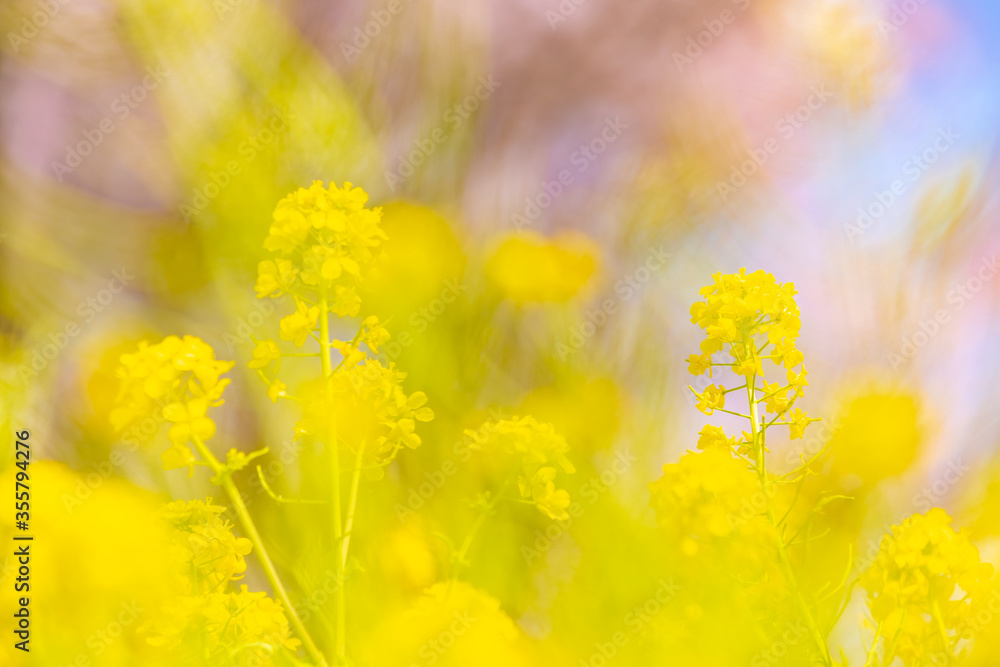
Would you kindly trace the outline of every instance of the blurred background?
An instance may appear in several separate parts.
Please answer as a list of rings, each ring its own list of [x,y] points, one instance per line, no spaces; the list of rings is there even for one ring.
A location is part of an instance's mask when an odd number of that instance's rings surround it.
[[[484,471],[456,453],[464,431],[495,415],[531,414],[564,432],[578,471],[567,487],[586,512],[540,551],[533,545],[553,522],[540,514],[505,508],[472,548],[469,582],[498,600],[534,657],[559,664],[593,664],[594,652],[675,572],[650,510],[648,484],[694,443],[706,419],[693,406],[685,360],[701,340],[687,310],[713,273],[760,268],[796,285],[810,386],[801,406],[825,420],[803,440],[773,444],[775,466],[788,466],[831,441],[821,483],[857,499],[827,519],[870,561],[880,535],[907,515],[940,505],[971,531],[986,560],[1000,560],[997,473],[1000,276],[996,145],[1000,100],[1000,10],[985,0],[876,0],[520,1],[4,0],[0,16],[0,347],[7,432],[30,428],[35,458],[57,462],[45,522],[81,525],[72,501],[101,496],[108,508],[212,495],[207,476],[161,472],[156,429],[123,437],[108,426],[118,356],[141,340],[192,333],[236,364],[214,447],[272,448],[263,465],[277,493],[323,498],[319,453],[292,442],[295,405],[272,405],[247,363],[256,338],[273,338],[291,303],[257,301],[252,288],[271,214],[279,198],[316,180],[359,184],[383,210],[388,243],[363,301],[395,336],[381,355],[408,373],[407,388],[426,391],[437,417],[424,431],[422,448],[405,454],[361,496],[349,624],[358,664],[409,664],[406,657],[376,657],[387,633],[424,588],[447,576],[447,552],[435,532],[461,539],[476,515],[466,502],[482,490]],[[66,664],[81,652],[96,664],[155,664],[140,639],[116,642],[99,653],[86,639],[118,614],[120,580],[65,583],[78,558],[55,554],[38,604],[54,606],[71,594],[89,602],[80,619],[58,628],[40,612],[37,632],[51,632],[31,664]],[[313,529],[322,511],[273,503],[250,472],[239,480],[297,600],[316,609],[309,626],[330,624],[323,605],[309,603],[324,583],[323,538]],[[730,634],[741,661],[714,656],[720,609],[687,587],[670,609],[695,627],[683,640],[664,630],[667,614],[653,614],[615,659],[644,665],[685,645],[702,664],[747,664],[768,642],[741,629]],[[127,516],[84,503],[95,530],[78,529],[62,551],[86,553],[127,529]],[[833,635],[850,655],[863,655],[862,605],[849,608]],[[429,497],[414,503],[412,492],[450,461],[459,471]],[[849,555],[825,553],[835,580]],[[250,589],[267,589],[251,563]]]

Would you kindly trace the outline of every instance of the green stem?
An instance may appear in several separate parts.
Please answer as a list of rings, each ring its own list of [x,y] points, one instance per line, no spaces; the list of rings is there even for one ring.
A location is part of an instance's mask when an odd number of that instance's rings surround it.
[[[944,651],[947,652],[948,658],[948,662],[950,663],[953,656],[951,652],[951,643],[948,637],[946,629],[943,622],[943,618],[937,598],[935,596],[933,603],[932,612],[937,629],[943,644]]]
[[[359,487],[361,471],[363,470],[362,464],[365,445],[362,443],[359,447],[356,457],[352,478],[347,514],[344,532],[341,558],[345,568],[348,556],[350,540],[353,526]]]
[[[449,583],[449,589],[457,580],[463,564],[464,564],[469,550],[478,532],[489,516],[503,498],[503,494],[510,482],[503,485],[497,492],[492,499],[481,512],[474,523],[462,544],[458,552],[453,558],[453,565],[451,577]]]
[[[780,564],[789,582],[797,603],[805,619],[811,635],[821,655],[824,665],[831,667],[833,663],[826,641],[798,584],[783,540],[778,538],[777,543]],[[764,439],[758,423],[758,402],[755,395],[754,387],[756,380],[755,374],[751,381],[747,381],[747,390],[751,427],[757,472],[762,489],[767,498],[769,484],[765,466]],[[771,502],[767,502],[767,518],[777,530],[778,526]],[[744,336],[744,343],[749,349],[749,344]]]
[[[244,531],[251,542],[261,564],[268,582],[285,607],[291,624],[307,652],[319,667],[326,667],[327,663],[300,619],[277,573],[276,569],[265,548],[263,541],[243,500],[231,477],[231,472],[219,461],[199,438],[194,438],[193,441],[199,453],[209,465],[217,477],[221,478],[221,486],[227,493]]]
[[[870,651],[869,652],[863,667],[870,667],[873,663],[874,657],[875,659],[878,644],[881,634],[884,622],[880,622],[877,628]]]
[[[344,579],[345,569],[344,559],[340,557],[343,534],[341,499],[341,474],[336,433],[332,424],[328,428],[326,440],[331,459],[331,495],[333,538],[335,561],[335,571],[339,585],[335,597],[334,665],[346,665],[346,605]],[[328,403],[333,403],[328,382],[331,374],[329,320],[329,308],[325,289],[320,292],[320,334],[319,339],[323,381],[326,388]]]

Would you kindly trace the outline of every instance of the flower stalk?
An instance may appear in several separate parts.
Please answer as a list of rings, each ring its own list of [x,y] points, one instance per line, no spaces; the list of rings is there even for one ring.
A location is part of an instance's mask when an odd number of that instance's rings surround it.
[[[299,617],[265,547],[262,539],[238,489],[232,479],[232,470],[219,461],[200,438],[194,436],[192,440],[197,450],[213,472],[216,479],[228,496],[243,529],[254,548],[269,583],[284,606],[290,622],[296,634],[302,642],[306,651],[319,667],[326,667],[326,660]]]

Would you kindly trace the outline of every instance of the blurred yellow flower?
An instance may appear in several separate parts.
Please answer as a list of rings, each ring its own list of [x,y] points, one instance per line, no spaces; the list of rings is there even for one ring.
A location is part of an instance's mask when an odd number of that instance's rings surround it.
[[[186,444],[194,439],[207,440],[213,436],[216,429],[214,421],[207,416],[208,408],[223,404],[222,394],[231,380],[220,377],[232,368],[233,362],[216,360],[212,348],[201,340],[192,336],[181,338],[170,336],[154,346],[144,341],[140,343],[136,352],[122,354],[118,374],[121,383],[117,405],[110,414],[110,419],[115,428],[120,431],[141,420],[150,417],[161,418],[172,425],[168,434],[172,445],[163,455],[164,469],[194,466],[193,458]]]
[[[861,584],[868,593],[868,604],[874,619],[881,626],[881,635],[887,638],[882,664],[891,664],[898,656],[907,664],[925,664],[933,658],[953,661],[955,646],[960,638],[958,629],[975,622],[973,601],[983,598],[993,574],[993,566],[980,560],[979,551],[969,541],[965,531],[956,533],[950,526],[951,518],[939,507],[924,514],[913,514],[884,536],[875,561],[861,576]]]
[[[576,469],[566,456],[569,446],[562,435],[557,432],[551,424],[537,422],[532,416],[526,416],[484,423],[479,429],[465,431],[470,440],[470,448],[484,451],[489,455],[506,455],[515,459],[517,468],[517,484],[521,497],[531,501],[541,512],[554,519],[565,520],[569,518],[566,508],[571,504],[568,490],[556,488],[554,480],[558,472],[573,473]]]
[[[920,403],[917,396],[907,391],[888,388],[871,387],[854,390],[854,395],[847,398],[836,420],[829,446],[833,461],[833,469],[836,474],[855,478],[868,485],[902,473],[914,462],[924,439]]]
[[[715,448],[720,448],[728,451],[732,448],[736,447],[737,443],[734,437],[728,437],[722,428],[714,425],[705,425],[699,434],[699,438],[697,444],[698,449],[705,450]]]
[[[312,331],[316,328],[319,316],[319,307],[310,307],[303,301],[297,300],[295,312],[281,319],[280,324],[280,335],[283,340],[291,341],[298,347],[302,347]]]
[[[406,374],[395,369],[393,364],[385,366],[373,358],[366,358],[365,363],[343,368],[329,377],[325,391],[322,381],[308,395],[303,416],[296,429],[298,436],[335,434],[338,441],[355,451],[362,450],[371,465],[382,465],[392,460],[402,448],[417,448],[422,442],[415,430],[416,422],[432,421],[435,413],[425,405],[428,397],[421,391],[406,395],[401,385]]]
[[[501,667],[529,665],[533,663],[527,641],[517,626],[501,607],[499,601],[463,582],[442,583],[430,587],[413,607],[386,619],[377,630],[369,652],[371,656],[369,664],[385,667],[409,667],[414,664],[431,664],[443,667]]]
[[[419,333],[423,322],[430,320],[427,310],[439,304],[450,305],[464,292],[465,287],[462,283],[466,259],[461,243],[454,233],[452,222],[429,208],[403,202],[394,202],[383,206],[382,226],[388,238],[383,242],[383,251],[377,259],[369,276],[362,288],[364,299],[372,304],[372,311],[399,318],[398,321]]]
[[[9,638],[0,644],[0,664],[76,665],[87,664],[117,667],[172,665],[177,664],[146,643],[137,629],[175,596],[172,577],[174,570],[168,528],[158,516],[159,499],[116,477],[76,473],[62,463],[35,459],[31,464],[31,543],[14,543],[13,536],[26,534],[14,529],[14,511],[0,513],[0,537],[8,547],[0,557],[0,583],[8,594],[0,595],[0,614],[12,620],[19,597],[14,590],[19,567],[14,545],[30,544],[30,579],[23,593],[30,597],[31,629],[30,654],[16,649],[8,622]],[[3,488],[14,489],[16,468],[10,467],[0,477]]]
[[[263,593],[250,592],[244,584],[237,593],[226,590],[229,582],[242,578],[247,566],[244,557],[253,551],[250,540],[236,537],[232,531],[232,524],[221,518],[226,508],[213,504],[211,497],[205,501],[175,501],[161,509],[161,516],[172,529],[170,552],[175,568],[174,578],[176,597],[152,612],[149,619],[140,629],[151,646],[157,647],[176,664],[205,665],[236,665],[253,664],[265,667],[281,664],[295,654],[300,641],[291,637],[289,623],[280,604]],[[288,650],[281,662],[275,660],[281,650]]]
[[[485,271],[492,284],[496,286],[503,297],[518,303],[543,302],[564,302],[578,294],[596,271],[598,254],[595,245],[588,239],[577,236],[563,236],[547,240],[533,232],[506,239],[486,262]]]
[[[272,340],[264,340],[257,343],[254,349],[252,361],[248,362],[248,367],[252,369],[257,369],[266,367],[275,361],[280,361],[281,357],[281,353],[277,343]]]

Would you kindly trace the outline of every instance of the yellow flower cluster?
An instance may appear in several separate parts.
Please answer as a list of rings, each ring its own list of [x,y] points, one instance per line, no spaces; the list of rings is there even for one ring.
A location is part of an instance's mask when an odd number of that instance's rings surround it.
[[[256,291],[259,298],[270,297],[275,298],[287,293],[292,294],[296,302],[296,311],[281,321],[281,337],[301,346],[317,321],[320,309],[306,295],[315,294],[329,301],[330,310],[340,316],[355,316],[360,310],[360,299],[357,290],[360,280],[375,258],[375,251],[386,237],[380,226],[381,210],[364,208],[369,197],[363,189],[354,187],[348,182],[341,188],[332,183],[325,189],[321,181],[314,181],[310,188],[301,188],[282,199],[274,211],[269,233],[264,243],[265,249],[277,253],[277,259],[263,261],[259,264]]]
[[[349,369],[366,360],[368,356],[360,346],[363,342],[372,352],[377,354],[380,346],[386,343],[391,337],[387,329],[382,326],[376,316],[370,316],[364,319],[362,326],[353,340],[345,341],[335,339],[331,340],[331,346],[339,352],[342,358],[341,367]]]
[[[170,531],[158,517],[159,503],[155,495],[113,475],[97,483],[58,461],[40,459],[31,461],[31,534],[35,542],[17,542],[12,538],[26,534],[16,527],[14,512],[0,512],[0,540],[6,545],[0,557],[0,584],[6,593],[0,596],[0,616],[15,620],[4,628],[10,639],[0,643],[0,666],[122,666],[165,667],[175,664],[150,645],[136,631],[152,611],[160,608],[177,594],[171,578],[174,566],[169,549]],[[30,597],[30,654],[15,647],[18,604],[20,596]],[[20,562],[14,552],[22,545],[29,545],[31,575],[18,582]],[[19,469],[11,464],[0,475],[0,488],[14,489]],[[24,591],[15,595],[15,584]]]
[[[485,270],[490,282],[502,296],[518,304],[531,303],[560,303],[568,301],[581,291],[597,270],[598,251],[591,240],[579,236],[563,235],[549,240],[531,231],[507,238],[486,263]]]
[[[196,439],[203,441],[210,439],[215,434],[215,423],[207,414],[209,408],[223,404],[222,394],[231,380],[220,377],[232,368],[233,362],[216,360],[211,346],[195,336],[169,336],[153,346],[143,340],[135,353],[122,354],[118,374],[121,384],[116,408],[110,414],[112,425],[120,431],[144,419],[161,417],[172,425],[169,431],[171,446],[162,455],[164,469],[187,467],[192,471],[195,459],[187,444]]]
[[[673,531],[685,553],[692,556],[700,552],[700,545],[715,538],[725,538],[756,533],[770,533],[770,526],[762,515],[763,504],[761,487],[757,476],[741,461],[733,456],[728,449],[714,447],[702,452],[691,452],[681,457],[678,463],[666,464],[663,468],[663,476],[650,484],[650,506],[655,510],[658,522]]]
[[[875,621],[882,626],[881,635],[895,640],[888,642],[882,664],[890,665],[897,656],[906,664],[928,664],[942,652],[950,656],[965,626],[975,625],[974,604],[988,589],[993,570],[991,565],[981,561],[978,549],[971,544],[965,530],[956,533],[951,527],[951,519],[943,509],[935,508],[926,513],[910,516],[883,538],[875,561],[861,576],[861,583],[868,593],[868,604]]]
[[[749,274],[741,268],[737,274],[713,274],[713,283],[699,290],[703,299],[694,303],[690,310],[692,321],[705,331],[706,337],[700,345],[700,353],[688,356],[688,370],[693,375],[712,374],[714,367],[728,367],[737,375],[744,377],[756,400],[760,400],[766,411],[783,417],[793,439],[802,437],[806,426],[813,420],[803,411],[790,409],[808,384],[803,355],[796,347],[801,323],[794,297],[796,291],[792,283],[778,283],[772,274],[759,270]],[[696,393],[698,409],[708,415],[725,407],[726,387],[713,384]],[[766,382],[763,363],[766,358],[784,367],[786,383]],[[721,353],[727,356],[727,361],[716,361],[714,356]],[[756,385],[758,376],[763,384],[762,388]]]
[[[502,608],[499,601],[463,582],[433,584],[413,606],[386,619],[377,637],[381,638],[372,649],[369,664],[385,667],[410,667],[416,663],[446,667],[528,665],[533,664],[523,633]],[[384,637],[392,637],[392,641],[385,641]]]
[[[171,553],[177,565],[178,596],[160,609],[141,629],[150,644],[168,651],[184,664],[227,665],[255,664],[265,667],[276,664],[273,658],[280,649],[287,649],[293,656],[300,642],[291,638],[289,623],[280,604],[262,592],[249,592],[245,585],[238,592],[226,591],[229,581],[241,578],[246,566],[244,558],[252,550],[250,541],[233,535],[231,524],[221,518],[225,508],[208,501],[179,501],[168,504],[160,513],[173,530]]]
[[[565,520],[569,518],[568,511],[570,497],[567,490],[556,488],[555,479],[558,472],[572,473],[576,470],[565,454],[570,449],[565,439],[551,424],[537,422],[531,415],[488,423],[476,430],[467,430],[471,448],[507,454],[516,458],[518,469],[517,483],[521,497],[531,501],[541,512],[554,519]]]
[[[714,447],[704,451],[687,453],[676,463],[664,465],[662,477],[649,485],[650,499],[657,521],[678,551],[674,566],[679,574],[708,595],[717,595],[749,615],[743,618],[781,617],[792,612],[787,575],[779,565],[780,532],[767,518],[767,509],[778,489],[773,485],[765,493],[755,472],[727,448]],[[686,619],[692,623],[688,629],[699,626],[697,616]],[[756,630],[766,632],[774,629],[764,624]],[[726,580],[717,580],[718,573],[725,573]]]
[[[401,385],[407,374],[396,369],[393,363],[385,367],[377,360],[365,357],[365,363],[344,368],[328,377],[325,388],[321,383],[309,392],[302,419],[296,426],[297,436],[314,435],[318,436],[335,435],[337,441],[355,451],[363,451],[369,465],[381,466],[391,461],[403,447],[414,449],[421,444],[420,436],[415,432],[416,422],[427,422],[433,419],[433,411],[425,405],[428,397],[421,391],[407,395]]]
[[[248,539],[235,537],[232,530],[233,525],[220,516],[225,510],[223,506],[213,505],[210,498],[206,501],[178,501],[170,503],[163,508],[161,515],[173,528],[172,559],[180,565],[182,589],[188,594],[194,595],[216,591],[226,586],[229,581],[241,578],[246,569],[245,556],[251,553],[252,545]]]

